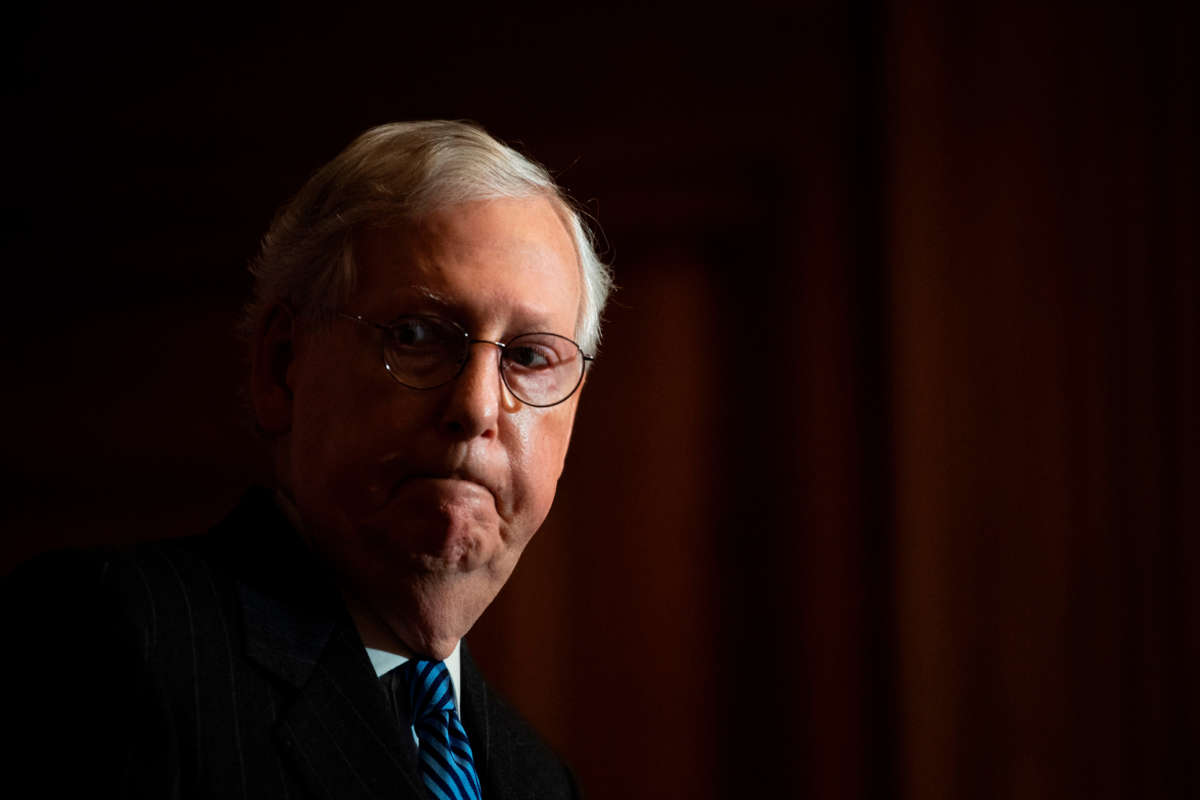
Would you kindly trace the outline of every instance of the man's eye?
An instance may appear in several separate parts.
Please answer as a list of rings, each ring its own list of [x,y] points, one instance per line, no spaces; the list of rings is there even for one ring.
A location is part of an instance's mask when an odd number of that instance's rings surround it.
[[[397,346],[411,348],[440,346],[443,337],[437,326],[430,320],[415,318],[399,320],[390,326],[390,332],[393,343]]]
[[[555,353],[550,348],[531,344],[523,344],[515,346],[511,346],[505,350],[505,356],[509,363],[520,368],[532,370],[550,368],[556,365]]]

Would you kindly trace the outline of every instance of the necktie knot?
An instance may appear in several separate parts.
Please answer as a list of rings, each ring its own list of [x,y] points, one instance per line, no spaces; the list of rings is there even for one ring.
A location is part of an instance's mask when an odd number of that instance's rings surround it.
[[[455,710],[453,689],[447,667],[440,661],[408,661],[402,668],[408,687],[410,708],[415,725],[432,715]]]
[[[413,724],[418,740],[418,760],[422,779],[436,800],[480,800],[481,788],[474,766],[472,750],[456,710],[449,672],[442,661],[408,661],[400,669],[407,685]]]

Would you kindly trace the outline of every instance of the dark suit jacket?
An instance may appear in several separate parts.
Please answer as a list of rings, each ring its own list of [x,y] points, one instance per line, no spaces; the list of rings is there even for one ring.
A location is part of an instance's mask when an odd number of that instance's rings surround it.
[[[265,491],[255,491],[210,534],[103,553],[61,554],[34,560],[3,582],[5,728],[21,745],[8,755],[4,781],[10,788],[28,780],[35,796],[115,796],[181,798],[423,798],[411,734],[396,712],[324,567],[312,557]],[[464,646],[462,657],[463,720],[474,751],[485,798],[562,798],[578,796],[571,774],[526,724],[489,689]]]

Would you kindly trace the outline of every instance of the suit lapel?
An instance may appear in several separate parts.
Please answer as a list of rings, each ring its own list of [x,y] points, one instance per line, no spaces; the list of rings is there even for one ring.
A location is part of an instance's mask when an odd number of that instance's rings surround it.
[[[246,655],[288,688],[276,729],[282,746],[315,794],[331,798],[423,798],[425,792],[405,749],[412,749],[411,737],[405,737],[391,711],[359,637],[327,573],[313,557],[268,496],[243,502],[247,520],[239,524],[238,594],[243,616]],[[247,552],[249,541],[259,545]]]
[[[371,666],[356,632],[347,626],[338,626],[306,681],[280,720],[279,732],[285,747],[294,755],[297,768],[306,775],[311,787],[331,798],[367,798],[424,797],[423,788],[405,752],[413,747],[411,737],[405,740],[385,701],[383,689]]]
[[[503,741],[493,740],[491,723],[489,690],[469,652],[464,640],[461,652],[461,675],[463,684],[460,688],[462,699],[461,717],[471,745],[477,773],[483,787],[485,796],[507,796],[495,783],[495,772],[492,767],[496,757],[503,759]]]

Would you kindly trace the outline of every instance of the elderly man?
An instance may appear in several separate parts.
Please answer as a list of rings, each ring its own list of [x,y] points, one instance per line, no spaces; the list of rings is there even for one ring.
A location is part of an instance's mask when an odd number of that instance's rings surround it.
[[[449,121],[385,125],[366,132],[319,172],[277,216],[252,267],[257,287],[246,317],[252,352],[250,394],[258,424],[273,447],[276,487],[251,493],[231,516],[209,534],[99,554],[50,557],[16,572],[5,585],[5,625],[23,655],[6,663],[10,728],[25,739],[10,765],[29,774],[39,794],[193,797],[553,798],[577,795],[570,773],[522,720],[487,688],[461,641],[503,585],[552,505],[610,281],[577,214],[545,171],[475,127]]]

